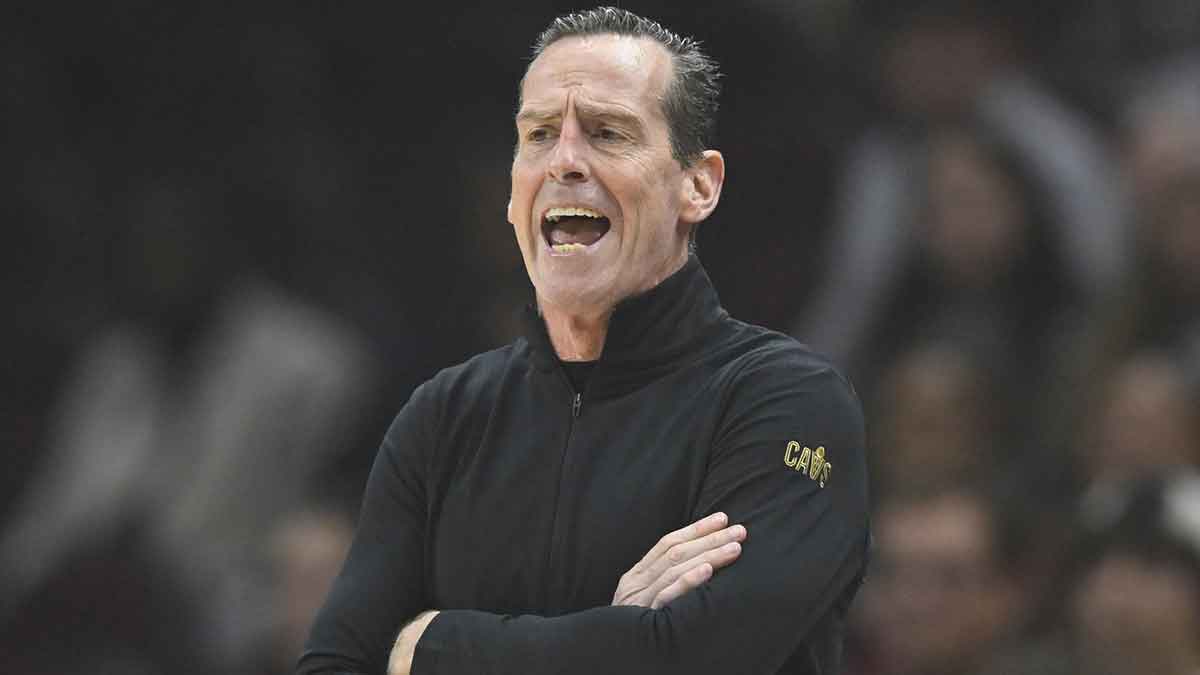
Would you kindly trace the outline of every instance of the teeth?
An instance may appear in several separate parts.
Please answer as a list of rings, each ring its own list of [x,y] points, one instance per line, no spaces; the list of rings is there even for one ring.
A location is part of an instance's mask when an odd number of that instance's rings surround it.
[[[551,247],[555,252],[562,253],[566,253],[578,250],[582,250],[586,248],[585,245],[577,243],[563,243],[561,244],[552,244]]]
[[[593,218],[604,218],[603,214],[591,209],[583,207],[556,207],[549,209],[546,213],[546,219],[551,222],[557,222],[561,217],[572,216],[583,216]]]

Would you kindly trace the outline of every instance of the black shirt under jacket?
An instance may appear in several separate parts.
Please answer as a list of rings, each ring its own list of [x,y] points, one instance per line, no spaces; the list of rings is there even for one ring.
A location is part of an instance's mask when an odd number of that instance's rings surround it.
[[[301,673],[384,673],[389,653],[400,627],[426,609],[441,609],[416,646],[413,675],[603,675],[733,673],[745,675],[838,673],[845,612],[864,574],[869,536],[863,416],[853,388],[826,360],[785,335],[734,320],[722,309],[709,279],[694,255],[681,270],[650,291],[620,303],[612,315],[603,353],[580,395],[567,382],[537,311],[529,310],[525,337],[441,372],[417,389],[389,428],[368,480],[358,527],[347,561],[317,618],[297,671]],[[740,558],[705,583],[659,609],[610,605],[619,579],[665,534],[718,510],[749,530]]]

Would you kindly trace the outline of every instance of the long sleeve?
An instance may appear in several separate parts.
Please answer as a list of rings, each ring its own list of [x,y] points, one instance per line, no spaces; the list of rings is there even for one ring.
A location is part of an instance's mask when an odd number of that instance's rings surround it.
[[[392,645],[402,625],[429,606],[424,589],[427,504],[424,487],[431,441],[427,430],[435,423],[436,409],[429,400],[427,384],[417,390],[389,429],[370,473],[354,541],[343,568],[317,618],[297,668],[298,675],[334,674],[344,675],[384,673]]]
[[[574,674],[731,672],[764,675],[779,672],[791,656],[805,662],[795,669],[819,673],[837,670],[838,647],[808,646],[813,634],[837,628],[817,624],[825,618],[837,622],[862,576],[867,552],[867,491],[861,406],[848,383],[830,369],[816,368],[783,358],[764,359],[746,369],[732,388],[693,515],[697,518],[722,509],[748,529],[741,557],[706,583],[657,610],[635,607],[599,607],[556,617],[505,615],[469,610],[442,611],[426,630],[417,647],[413,669],[415,675],[470,673],[478,675],[570,673]],[[824,459],[816,472],[811,470],[818,454]]]

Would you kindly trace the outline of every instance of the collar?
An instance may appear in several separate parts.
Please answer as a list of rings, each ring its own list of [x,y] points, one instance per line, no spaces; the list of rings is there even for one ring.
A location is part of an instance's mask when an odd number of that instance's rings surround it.
[[[603,351],[588,386],[588,394],[630,390],[675,367],[704,344],[704,339],[727,314],[720,304],[715,288],[696,255],[691,254],[683,267],[652,289],[619,302],[611,315]],[[522,318],[523,332],[539,370],[548,371],[558,367],[559,363],[543,320],[533,303],[525,307]]]

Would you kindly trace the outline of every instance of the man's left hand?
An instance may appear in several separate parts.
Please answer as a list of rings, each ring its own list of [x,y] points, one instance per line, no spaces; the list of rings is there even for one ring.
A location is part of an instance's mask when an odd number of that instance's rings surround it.
[[[718,512],[664,536],[638,563],[620,578],[612,604],[641,606],[657,609],[708,580],[716,570],[731,565],[741,554],[741,542],[747,534],[743,525],[726,526],[728,518],[724,512]]]

